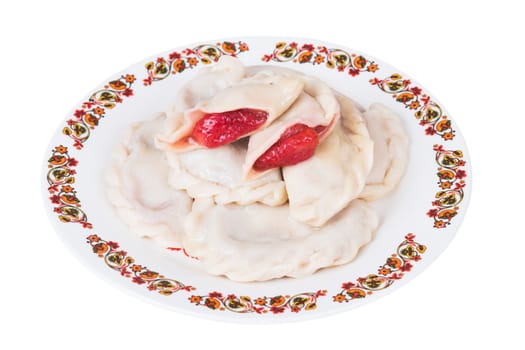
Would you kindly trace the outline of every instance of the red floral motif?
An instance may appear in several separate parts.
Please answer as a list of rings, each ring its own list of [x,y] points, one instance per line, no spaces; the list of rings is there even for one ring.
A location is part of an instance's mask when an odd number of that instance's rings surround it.
[[[385,289],[392,285],[395,281],[403,278],[405,272],[409,272],[413,267],[412,263],[421,260],[421,256],[427,249],[425,245],[415,242],[415,234],[409,233],[404,237],[405,239],[398,247],[395,253],[386,259],[385,264],[379,267],[377,274],[369,274],[369,276],[357,278],[357,282],[346,282],[341,285],[341,292],[333,296],[333,301],[338,303],[347,302],[354,299],[364,298],[368,295],[373,294],[373,292]]]
[[[266,62],[272,61],[279,62],[286,62],[290,61],[301,64],[308,63],[315,65],[319,65],[324,63],[327,68],[332,69],[336,68],[340,72],[347,72],[350,76],[354,77],[358,75],[362,72],[376,72],[379,68],[377,64],[361,55],[350,53],[340,49],[328,48],[325,46],[316,46],[312,44],[304,44],[300,45],[295,42],[285,43],[287,42],[278,42],[275,47],[274,51],[270,54],[263,55],[262,60]]]
[[[432,203],[433,207],[426,213],[429,217],[434,219],[434,228],[440,229],[444,228],[450,224],[452,219],[456,216],[459,209],[458,204],[464,199],[464,188],[466,185],[465,178],[468,176],[464,168],[466,163],[463,159],[463,154],[461,150],[445,150],[442,145],[434,145],[435,157],[436,161],[439,166],[437,170],[438,182],[440,189],[435,195],[435,199]]]
[[[133,283],[140,285],[145,284],[150,291],[156,291],[161,294],[167,296],[182,290],[187,291],[196,290],[191,286],[187,286],[176,280],[166,278],[157,272],[150,270],[146,267],[135,263],[135,260],[125,251],[120,249],[119,243],[105,240],[94,234],[87,237],[87,242],[92,247],[93,253],[97,254],[100,258],[103,258],[107,266],[114,270],[119,272],[123,276],[130,279]]]
[[[404,104],[406,108],[413,110],[416,119],[420,120],[420,125],[425,128],[425,134],[431,136],[438,135],[445,140],[453,140],[455,133],[451,121],[443,113],[441,107],[426,94],[424,94],[422,89],[416,86],[411,85],[411,81],[403,78],[400,74],[392,74],[391,76],[381,80],[375,77],[369,81],[372,85],[376,85],[383,91],[389,94],[398,102]]]
[[[297,294],[292,296],[286,295],[281,295],[270,297],[260,297],[253,300],[248,296],[237,296],[233,294],[225,295],[219,292],[212,292],[207,295],[193,295],[187,299],[195,305],[205,306],[213,310],[228,311],[239,313],[252,313],[263,314],[268,313],[279,314],[288,311],[296,313],[302,310],[310,311],[316,309],[316,303],[318,298],[326,295],[326,290],[319,290],[313,294],[312,292]]]
[[[124,97],[129,97],[133,96],[133,91],[131,87],[136,79],[134,75],[127,74],[111,81],[100,90],[94,92],[87,101],[83,103],[80,109],[75,110],[71,119],[67,120],[67,126],[63,127],[62,133],[74,140],[73,146],[79,150],[83,148],[83,144],[90,136],[91,130],[98,126],[101,119],[105,116],[108,109],[113,109],[117,104],[122,103]]]
[[[169,54],[167,58],[160,57],[153,61],[149,62],[145,65],[148,75],[143,81],[144,86],[148,86],[155,82],[166,78],[173,74],[181,73],[188,69],[196,67],[199,63],[208,64],[215,62],[223,55],[229,55],[235,57],[240,53],[250,50],[246,42],[230,42],[226,41],[215,45],[208,44],[200,45],[192,49],[188,48],[178,52],[176,51]]]
[[[88,222],[87,216],[81,208],[80,201],[76,195],[76,191],[72,185],[75,181],[76,170],[74,169],[78,164],[77,160],[69,156],[67,147],[60,145],[52,149],[52,153],[48,161],[48,165],[47,180],[49,185],[48,190],[51,195],[49,199],[54,206],[53,211],[58,214],[58,219],[63,223],[73,222],[81,224],[85,228],[92,229],[92,224]]]

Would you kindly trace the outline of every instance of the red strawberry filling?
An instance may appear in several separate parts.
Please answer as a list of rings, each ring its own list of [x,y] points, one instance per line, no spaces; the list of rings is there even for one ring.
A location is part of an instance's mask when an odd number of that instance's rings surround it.
[[[311,128],[304,124],[296,124],[287,128],[276,143],[275,143],[263,154],[257,159],[252,168],[257,171],[262,171],[278,167],[293,165],[308,159],[314,155],[316,148],[319,144],[318,128]],[[319,132],[325,131],[323,127]]]
[[[240,109],[236,110],[219,113],[211,113],[206,115],[197,122],[192,132],[191,136],[194,141],[208,148],[215,148],[235,141],[260,127],[266,122],[268,115],[265,111],[253,109]]]

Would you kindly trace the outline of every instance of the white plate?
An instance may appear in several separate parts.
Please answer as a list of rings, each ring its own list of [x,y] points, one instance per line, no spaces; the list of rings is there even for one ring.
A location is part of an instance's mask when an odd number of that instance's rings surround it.
[[[251,37],[208,42],[180,47],[144,60],[116,74],[94,89],[73,109],[51,141],[43,173],[43,193],[46,199],[46,209],[58,234],[79,259],[111,283],[162,307],[209,318],[241,322],[277,322],[308,319],[351,309],[397,289],[426,268],[449,244],[464,217],[470,194],[471,171],[466,146],[457,126],[440,103],[420,84],[391,66],[370,56],[342,46],[309,39],[263,37]],[[356,260],[347,265],[323,270],[309,277],[253,283],[239,283],[206,274],[200,269],[198,261],[186,256],[184,250],[164,250],[129,233],[126,227],[116,217],[105,196],[103,175],[111,161],[110,154],[125,128],[132,122],[149,118],[170,105],[175,91],[204,65],[213,64],[220,55],[235,55],[247,65],[267,64],[292,68],[318,77],[365,107],[374,102],[382,102],[400,115],[411,140],[409,164],[403,181],[394,193],[377,204],[381,209],[381,223],[373,241],[361,250]]]

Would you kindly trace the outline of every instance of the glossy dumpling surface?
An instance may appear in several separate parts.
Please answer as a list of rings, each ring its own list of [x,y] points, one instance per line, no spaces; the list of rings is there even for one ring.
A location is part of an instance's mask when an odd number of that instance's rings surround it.
[[[230,56],[225,55],[220,58],[218,63],[212,66],[201,68],[194,77],[184,84],[178,92],[176,96],[172,110],[181,112],[194,107],[201,101],[210,99],[219,91],[235,84],[242,80],[245,76],[245,68],[241,61]],[[168,118],[170,117],[168,112]]]
[[[344,210],[319,229],[289,219],[288,206],[272,207],[256,204],[246,206],[226,205],[216,205],[210,200],[196,200],[191,213],[186,220],[186,235],[184,239],[184,245],[189,254],[197,256],[207,272],[216,275],[223,275],[235,281],[262,281],[286,276],[299,277],[311,274],[324,267],[344,264],[354,259],[360,247],[369,242],[379,222],[374,211],[363,201],[355,200]]]
[[[374,103],[369,108],[364,114],[365,120],[371,136],[374,142],[374,162],[370,173],[366,181],[366,185],[359,197],[368,200],[373,200],[381,198],[385,196],[395,189],[404,175],[408,160],[408,153],[409,139],[399,117],[392,111],[382,104]]]
[[[176,151],[185,151],[203,147],[192,140],[190,136],[196,123],[207,114],[227,112],[242,109],[252,109],[267,112],[266,122],[260,127],[263,128],[269,125],[290,107],[302,91],[303,85],[302,81],[296,78],[277,74],[270,71],[262,71],[252,76],[246,77],[237,83],[217,91],[211,98],[200,101],[194,108],[178,113],[173,113],[163,133],[159,133],[156,138],[157,147],[161,149],[170,149]]]
[[[168,164],[164,152],[157,150],[153,144],[153,137],[164,124],[165,114],[161,113],[152,120],[136,123],[127,130],[126,134],[114,152],[114,164],[109,170],[106,177],[106,192],[108,200],[114,207],[117,214],[125,224],[129,226],[130,230],[141,237],[154,239],[163,244],[175,244],[180,243],[183,233],[183,222],[191,209],[192,200],[185,192],[173,189],[168,183]]]
[[[283,168],[283,174],[289,199],[290,217],[313,226],[321,226],[345,207],[354,199],[358,197],[363,189],[373,161],[373,143],[370,137],[362,115],[350,99],[342,96],[337,96],[341,106],[341,117],[331,133],[318,147],[313,157],[299,164]]]
[[[277,67],[266,67],[257,66],[247,68],[248,74],[258,74],[262,71],[270,71],[275,74],[286,76],[300,80],[303,85],[303,90],[296,100],[286,112],[279,118],[265,129],[261,130],[250,137],[246,159],[243,168],[244,175],[247,179],[263,175],[265,171],[260,172],[253,169],[253,165],[259,157],[263,154],[276,142],[277,142],[286,129],[296,124],[302,124],[312,128],[316,128],[321,127],[319,134],[319,140],[322,141],[329,135],[340,117],[340,106],[333,91],[327,85],[317,78],[310,76],[288,69]]]
[[[245,205],[258,202],[271,206],[282,205],[288,200],[283,180],[279,169],[275,169],[256,179],[247,181],[242,178],[242,166],[246,153],[246,142],[240,141],[213,149],[198,149],[182,153],[166,151],[167,157],[170,166],[169,183],[173,188],[187,191],[192,198],[212,198],[216,203],[221,204],[235,203],[241,205]]]

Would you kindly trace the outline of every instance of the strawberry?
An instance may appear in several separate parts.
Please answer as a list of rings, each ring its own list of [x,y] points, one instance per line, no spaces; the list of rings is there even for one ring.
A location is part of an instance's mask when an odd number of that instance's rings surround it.
[[[253,166],[254,170],[261,171],[278,167],[293,165],[308,159],[314,155],[315,150],[319,143],[319,138],[315,128],[311,128],[303,124],[295,124],[285,130],[277,142],[272,145],[268,150],[257,159]]]
[[[240,109],[238,110],[207,114],[196,123],[191,135],[194,141],[208,148],[215,148],[233,142],[247,134],[257,129],[267,121],[268,114],[262,110],[250,109]]]

